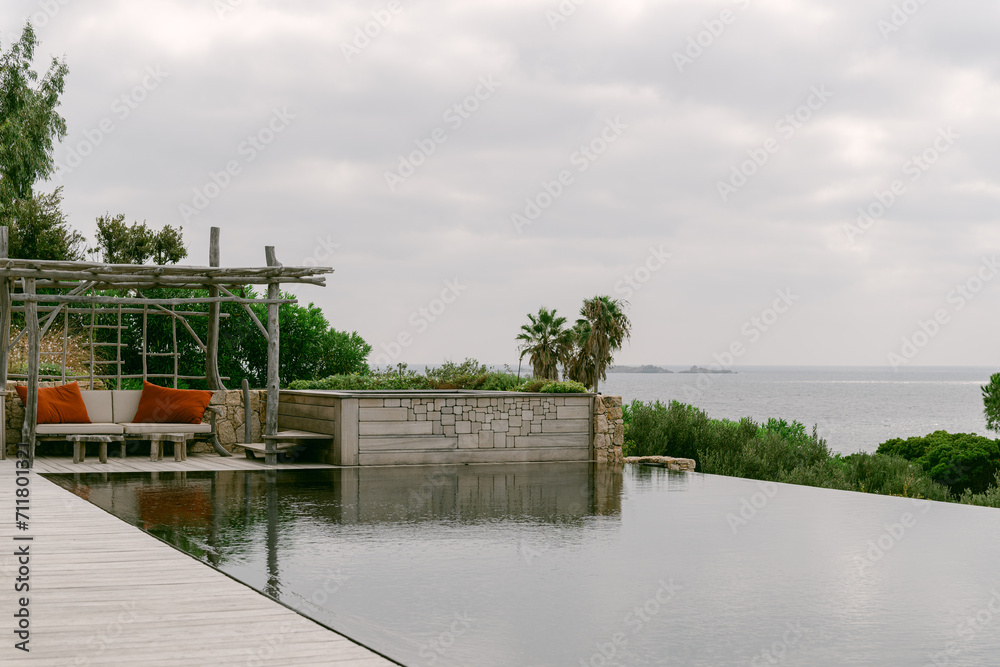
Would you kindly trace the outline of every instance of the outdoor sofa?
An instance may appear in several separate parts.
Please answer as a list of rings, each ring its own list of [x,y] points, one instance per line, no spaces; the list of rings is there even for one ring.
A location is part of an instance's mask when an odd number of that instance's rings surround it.
[[[39,422],[36,426],[36,440],[66,440],[68,435],[123,436],[125,440],[155,440],[156,434],[188,434],[192,440],[205,440],[218,446],[216,423],[218,409],[208,405],[212,392],[168,389],[146,383],[143,390],[81,390],[74,383],[60,387],[39,389]],[[86,412],[80,412],[78,395]],[[143,414],[136,420],[141,406]],[[147,401],[143,401],[145,391]]]

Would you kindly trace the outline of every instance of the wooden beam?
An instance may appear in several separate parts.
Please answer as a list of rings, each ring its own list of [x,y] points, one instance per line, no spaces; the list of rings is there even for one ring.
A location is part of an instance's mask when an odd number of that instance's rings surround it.
[[[266,340],[268,336],[267,328],[262,324],[260,320],[250,307],[249,305],[244,303],[242,306],[256,325]],[[224,287],[220,287],[221,292],[231,297],[238,298],[236,295]]]
[[[6,398],[10,346],[11,302],[10,294],[11,290],[10,280],[6,278],[0,278],[0,414],[5,422],[6,415],[4,402]],[[0,231],[0,259],[6,258],[9,252],[9,230],[8,226],[1,226]],[[0,428],[0,459],[6,459],[6,423],[1,423]]]
[[[162,298],[164,299],[86,295],[32,294],[21,293],[11,293],[12,300],[25,302],[64,303],[78,303],[122,305],[149,305],[182,306],[188,304],[221,302],[278,304],[285,303],[298,303],[297,298],[275,299],[245,299],[222,296],[216,297],[180,298]]]
[[[57,317],[64,304],[59,305],[47,308],[51,312],[41,328],[41,336],[44,337],[51,325]],[[78,294],[82,291],[86,291],[91,284],[87,283],[79,285],[74,289],[69,292],[69,296]],[[17,344],[26,333],[26,329],[18,333],[18,334],[10,344],[12,348]],[[21,306],[14,309],[19,311],[25,307]],[[36,280],[36,288],[38,287]]]
[[[264,435],[274,435],[277,431],[277,424],[280,387],[280,346],[279,307],[280,284],[276,280],[268,285],[268,321],[267,388],[266,421]],[[268,266],[279,266],[274,246],[266,246],[265,251]],[[265,456],[265,464],[274,465],[277,461],[277,454],[269,448]]]
[[[37,421],[37,408],[39,373],[40,330],[36,303],[30,301],[27,305],[25,327],[28,332],[28,367],[27,390],[23,431],[23,441],[29,444],[29,461],[33,464],[36,442],[35,433]],[[24,289],[27,294],[35,294],[35,284],[34,279],[24,279]]]
[[[209,303],[209,317],[205,353],[205,374],[208,379],[206,384],[210,390],[225,389],[220,376],[218,360],[220,315],[221,307],[220,302]],[[217,268],[220,264],[220,227],[211,227],[210,234],[209,265]],[[219,288],[216,284],[209,288],[209,297],[219,297]]]

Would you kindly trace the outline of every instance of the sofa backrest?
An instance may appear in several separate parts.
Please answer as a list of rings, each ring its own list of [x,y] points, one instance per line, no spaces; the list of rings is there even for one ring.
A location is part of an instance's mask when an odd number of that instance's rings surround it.
[[[113,390],[110,392],[113,397],[113,411],[115,423],[131,423],[133,420],[137,411],[141,395],[141,390]]]
[[[88,413],[91,423],[114,423],[114,417],[112,399],[112,392],[101,390],[81,390],[81,394]]]

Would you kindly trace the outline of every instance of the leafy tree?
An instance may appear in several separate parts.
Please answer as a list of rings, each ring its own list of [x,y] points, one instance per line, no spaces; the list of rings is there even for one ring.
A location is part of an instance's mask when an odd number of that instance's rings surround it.
[[[70,260],[81,259],[84,237],[69,226],[61,209],[62,187],[49,194],[40,194],[24,199],[16,199],[8,210],[13,211],[13,223],[10,227],[9,252],[10,257],[49,260]]]
[[[145,222],[141,223],[135,222],[129,225],[124,222],[125,216],[121,214],[114,216],[107,214],[97,218],[96,248],[88,249],[90,253],[98,255],[103,262],[115,264],[144,264],[151,260],[155,264],[174,264],[185,258],[188,253],[183,241],[182,227],[176,228],[167,225],[158,231],[151,230]]]
[[[905,439],[891,439],[881,444],[877,450],[878,454],[898,455],[920,465],[934,481],[947,486],[957,495],[968,489],[973,493],[982,493],[990,487],[1000,469],[1000,442],[973,434],[953,434],[943,431],[937,431],[924,437],[916,437]]]
[[[548,310],[542,306],[537,315],[528,314],[529,323],[521,326],[521,333],[515,338],[520,341],[521,359],[528,355],[532,368],[532,373],[535,379],[552,380],[559,380],[559,364],[568,364],[573,348],[573,330],[563,328],[567,318],[556,315],[556,309]]]
[[[609,296],[597,296],[591,299],[585,300],[580,312],[581,317],[574,328],[577,346],[576,352],[570,364],[569,373],[570,378],[592,388],[597,394],[599,380],[606,380],[606,370],[612,364],[614,352],[620,350],[625,339],[630,338],[631,322],[623,312],[627,302],[610,298]]]
[[[981,387],[984,404],[984,413],[988,429],[996,432],[1000,432],[1000,372],[991,376],[989,384]]]
[[[8,51],[0,51],[0,225],[11,226],[21,211],[18,202],[25,204],[33,198],[33,187],[36,182],[53,174],[53,140],[66,137],[66,121],[55,111],[60,103],[59,97],[63,93],[68,67],[64,61],[53,58],[46,74],[41,78],[32,68],[37,40],[30,21],[25,26],[19,40],[12,45]]]

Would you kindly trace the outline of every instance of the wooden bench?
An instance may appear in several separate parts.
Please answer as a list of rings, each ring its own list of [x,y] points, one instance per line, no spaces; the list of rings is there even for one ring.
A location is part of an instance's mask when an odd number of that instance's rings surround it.
[[[281,454],[286,456],[290,453],[304,448],[308,442],[321,441],[334,441],[332,435],[292,429],[279,431],[273,435],[263,435],[264,443],[241,443],[236,445],[243,448],[247,458],[256,459],[255,454],[263,454],[266,465],[275,465],[278,461],[278,455]]]

